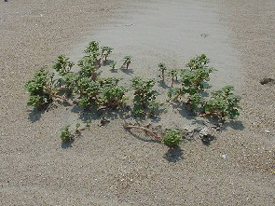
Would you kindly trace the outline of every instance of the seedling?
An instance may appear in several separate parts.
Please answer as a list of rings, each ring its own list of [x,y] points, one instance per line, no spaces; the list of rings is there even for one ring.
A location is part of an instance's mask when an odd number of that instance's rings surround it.
[[[122,67],[123,68],[129,69],[129,65],[131,64],[131,58],[132,60],[131,56],[125,56],[123,60],[124,60]]]
[[[81,123],[76,123],[75,129],[75,133],[80,133],[80,129],[79,129],[81,125],[79,124]]]
[[[111,71],[115,71],[115,69],[117,62],[114,62],[110,64],[111,70]]]
[[[86,127],[90,127],[91,121],[92,120],[88,119],[86,121]]]
[[[177,130],[167,130],[164,135],[163,139],[162,140],[162,144],[163,142],[166,146],[170,147],[174,147],[179,146],[182,141],[182,139],[179,131]]]
[[[102,58],[104,62],[108,62],[107,61],[108,56],[112,53],[113,50],[114,49],[108,46],[103,46],[101,49],[101,60]]]
[[[60,137],[62,142],[68,142],[73,141],[75,136],[69,131],[70,126],[69,125],[65,127],[61,130],[61,132]]]
[[[159,70],[161,73],[162,82],[164,83],[165,81],[165,72],[167,69],[165,64],[164,63],[160,63],[159,65],[158,63]]]
[[[178,70],[177,69],[173,69],[169,71],[169,75],[171,76],[171,87],[173,87],[174,81],[175,83],[178,79],[177,80]]]

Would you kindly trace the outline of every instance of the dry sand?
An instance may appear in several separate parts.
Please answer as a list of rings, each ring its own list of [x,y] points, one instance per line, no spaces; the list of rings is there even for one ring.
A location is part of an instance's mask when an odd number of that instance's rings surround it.
[[[275,35],[275,2],[271,0],[260,1],[252,0],[233,1],[222,0],[178,1],[148,1],[119,0],[113,1],[67,1],[63,0],[47,1],[11,0],[7,2],[0,1],[0,66],[1,104],[0,153],[1,157],[0,174],[0,197],[1,205],[275,205],[275,129],[274,86],[259,84],[260,79],[266,77],[275,77],[274,71],[275,67]],[[149,140],[141,133],[130,134],[122,129],[121,120],[112,120],[106,127],[98,127],[99,119],[93,120],[91,130],[87,131],[68,148],[62,148],[59,137],[60,128],[67,124],[74,124],[81,115],[76,111],[61,106],[43,114],[34,112],[25,105],[29,95],[24,91],[24,85],[38,68],[44,65],[50,65],[57,55],[63,53],[75,60],[80,59],[82,49],[89,41],[94,39],[115,48],[112,59],[119,60],[126,54],[133,55],[132,74],[114,74],[129,79],[136,75],[147,77],[157,77],[156,66],[160,61],[166,62],[169,67],[181,68],[190,58],[197,54],[205,53],[211,58],[211,65],[218,69],[210,81],[216,89],[228,84],[235,84],[237,92],[243,95],[243,112],[237,122],[226,124],[226,128],[210,146],[203,145],[200,140],[183,143],[181,151],[170,153],[166,147]],[[182,117],[180,112],[170,115],[175,109],[161,116],[161,120],[155,124],[180,127],[197,125],[201,119],[187,116]]]

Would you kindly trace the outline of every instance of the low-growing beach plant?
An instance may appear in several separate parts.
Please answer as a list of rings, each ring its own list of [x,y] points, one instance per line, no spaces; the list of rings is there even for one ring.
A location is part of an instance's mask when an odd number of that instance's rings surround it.
[[[93,58],[94,60],[98,60],[100,56],[99,42],[95,41],[93,41],[89,42],[89,45],[85,48],[84,52],[89,56]]]
[[[88,119],[86,121],[86,127],[90,127],[91,121],[92,120]]]
[[[139,77],[136,77],[132,79],[132,86],[135,92],[134,93],[134,102],[135,104],[143,106],[145,108],[147,107],[149,103],[155,100],[158,93],[156,90],[153,90],[154,84],[155,86],[155,82],[153,79],[145,80],[144,80]]]
[[[124,61],[122,65],[122,69],[123,68],[129,69],[129,65],[131,64],[132,57],[130,56],[125,56],[123,59]]]
[[[53,100],[52,87],[51,82],[51,78],[45,68],[41,68],[41,69],[37,71],[32,79],[33,80],[28,81],[25,85],[26,90],[29,92],[30,96],[29,100],[27,104],[32,106],[35,108],[41,108],[45,105],[51,103]]]
[[[60,76],[63,76],[69,73],[74,65],[74,63],[70,61],[71,60],[64,55],[59,55],[61,56],[58,56],[53,66],[53,69],[57,72],[58,72]]]
[[[82,77],[87,77],[94,81],[96,81],[98,76],[97,72],[98,68],[94,65],[94,60],[92,58],[85,56],[87,57],[83,57],[78,63],[78,65],[80,68],[79,76]]]
[[[134,90],[134,106],[135,104],[134,113],[137,114],[145,114],[148,112],[150,117],[151,116],[155,116],[153,114],[155,113],[159,106],[159,104],[155,102],[156,98],[159,93],[155,90],[153,88],[155,84],[155,81],[151,79],[147,80],[144,80],[139,77],[135,77],[132,81],[132,86]]]
[[[73,71],[74,64],[70,59],[63,55],[57,57],[52,68],[59,74],[50,73],[44,68],[39,69],[34,75],[32,79],[25,84],[25,88],[31,95],[27,104],[39,109],[55,101],[66,102],[72,106],[84,107],[83,112],[87,110],[93,109],[99,113],[104,112],[108,109],[113,110],[120,110],[128,113],[131,109],[135,117],[156,118],[159,114],[160,108],[164,104],[155,101],[159,93],[155,88],[155,80],[136,77],[131,80],[131,89],[121,85],[127,85],[121,78],[109,77],[105,78],[101,77],[101,61],[106,62],[110,62],[111,71],[115,71],[116,62],[107,60],[113,49],[107,45],[100,48],[98,41],[91,41],[85,50],[85,56],[76,64],[77,69]],[[162,92],[167,92],[168,97],[173,101],[177,102],[184,101],[192,112],[199,113],[203,113],[202,116],[211,115],[223,121],[227,118],[235,118],[239,116],[241,98],[233,92],[234,90],[233,86],[227,86],[217,91],[212,92],[210,97],[208,97],[207,83],[210,79],[210,74],[216,70],[209,66],[209,60],[204,53],[190,60],[187,65],[187,69],[171,69],[168,73],[171,78],[171,87],[160,88]],[[181,131],[171,129],[166,131],[163,137],[157,134],[149,125],[145,126],[125,124],[125,129],[139,129],[144,131],[157,141],[163,143],[169,147],[176,147],[182,142]],[[60,137],[63,142],[69,142],[74,140],[84,128],[80,128],[80,123],[77,123],[72,133],[69,126],[64,127],[61,131]],[[158,64],[161,80],[164,84],[167,69],[165,63]],[[131,62],[131,56],[125,56],[123,64],[121,68],[129,69]],[[133,94],[133,105],[126,106],[127,99],[129,94]],[[90,126],[90,120],[86,120],[86,127]],[[179,84],[174,85],[175,81]]]
[[[101,60],[102,58],[104,62],[108,62],[107,61],[108,56],[112,53],[113,50],[114,49],[108,46],[104,46],[102,47],[101,48]]]
[[[61,132],[60,137],[61,141],[65,143],[68,142],[73,141],[75,136],[71,132],[69,129],[70,129],[70,126],[69,125],[61,129]]]
[[[169,96],[173,95],[174,94],[173,100],[178,101],[178,99],[183,97],[186,96],[189,102],[190,98],[192,98],[191,103],[194,99],[198,99],[198,94],[199,94],[205,89],[205,85],[210,79],[210,75],[215,69],[211,67],[208,67],[208,63],[209,61],[205,55],[201,55],[201,56],[195,58],[190,61],[188,65],[189,69],[185,69],[181,70],[180,79],[181,87],[179,88],[174,89],[174,91],[170,92]],[[191,96],[196,95],[193,97]]]
[[[177,80],[178,82],[178,76],[177,78],[178,74],[178,70],[177,69],[173,69],[169,71],[169,75],[171,76],[171,86],[172,88],[174,84]]]
[[[124,105],[127,98],[125,94],[127,90],[126,88],[122,86],[118,86],[117,83],[115,84],[105,84],[102,89],[102,104],[107,107],[112,109],[116,109],[117,107],[121,107]]]
[[[182,141],[182,139],[179,131],[177,130],[167,130],[164,135],[163,139],[162,140],[162,144],[163,142],[166,146],[171,147],[175,147],[179,146]]]
[[[207,55],[203,54],[201,55],[196,57],[190,60],[186,66],[192,71],[193,70],[199,69],[203,69],[208,67],[209,59],[205,56]]]
[[[165,81],[165,72],[167,69],[166,65],[163,63],[159,63],[158,66],[159,70],[161,73],[161,77],[163,84]]]
[[[77,86],[76,90],[78,95],[79,95],[78,100],[79,106],[86,108],[97,108],[100,104],[100,96],[101,88],[99,83],[94,81],[91,81],[90,78],[86,77],[82,77],[84,78],[80,78],[77,82]]]
[[[115,71],[116,66],[117,62],[113,62],[110,64],[110,68],[112,68],[109,70],[114,71]]]
[[[239,116],[239,110],[241,109],[240,104],[241,97],[233,92],[235,87],[231,86],[226,86],[220,90],[212,92],[212,95],[209,100],[206,101],[204,106],[203,108],[204,112],[206,115],[210,115],[218,117],[220,120],[224,121],[226,117],[233,119]]]
[[[193,112],[200,110],[200,109],[202,106],[203,102],[203,98],[201,94],[200,93],[196,93],[194,94],[189,96],[189,98],[187,104],[189,104],[190,110]]]

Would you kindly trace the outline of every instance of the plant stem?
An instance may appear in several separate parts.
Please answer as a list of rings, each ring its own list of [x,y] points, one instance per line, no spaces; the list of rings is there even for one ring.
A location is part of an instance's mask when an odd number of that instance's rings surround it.
[[[158,135],[151,130],[147,128],[138,126],[129,125],[129,124],[125,122],[125,124],[123,125],[125,129],[134,129],[132,128],[142,130],[146,132],[151,136],[157,141],[161,142],[163,139],[163,137]]]

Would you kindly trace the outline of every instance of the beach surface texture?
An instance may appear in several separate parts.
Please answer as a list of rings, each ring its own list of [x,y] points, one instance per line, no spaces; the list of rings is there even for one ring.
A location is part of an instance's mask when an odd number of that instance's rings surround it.
[[[269,0],[138,0],[80,0],[76,1],[56,0],[10,0],[0,2],[0,128],[0,205],[67,205],[108,205],[112,206],[145,205],[177,206],[184,205],[256,205],[271,206],[275,204],[275,83],[259,83],[265,78],[275,78],[275,0]],[[229,85],[234,85],[236,93],[242,96],[240,117],[234,121],[227,121],[221,132],[217,132],[215,140],[206,145],[198,138],[188,141],[184,141],[180,148],[173,150],[153,140],[144,133],[137,130],[126,131],[123,127],[123,117],[113,114],[97,116],[62,104],[43,112],[39,112],[26,105],[29,96],[24,86],[38,69],[46,65],[46,69],[52,73],[52,65],[57,55],[64,54],[75,62],[83,57],[83,49],[93,40],[99,41],[101,45],[108,45],[115,49],[109,57],[120,65],[125,54],[133,57],[129,70],[110,73],[110,66],[104,66],[101,75],[122,78],[125,85],[135,76],[159,79],[158,63],[165,62],[168,68],[182,69],[190,59],[197,55],[206,54],[210,61],[210,65],[218,70],[212,74],[209,84],[213,90]],[[160,128],[175,128],[191,131],[206,124],[207,118],[197,117],[179,106],[172,106],[159,116],[159,119],[146,122]],[[67,125],[84,124],[85,115],[91,115],[92,120],[89,128],[68,147],[60,143],[60,129]],[[165,86],[156,84],[160,94],[158,100],[167,104]],[[100,126],[103,117],[111,121],[107,125]],[[133,121],[132,117],[126,121]]]

